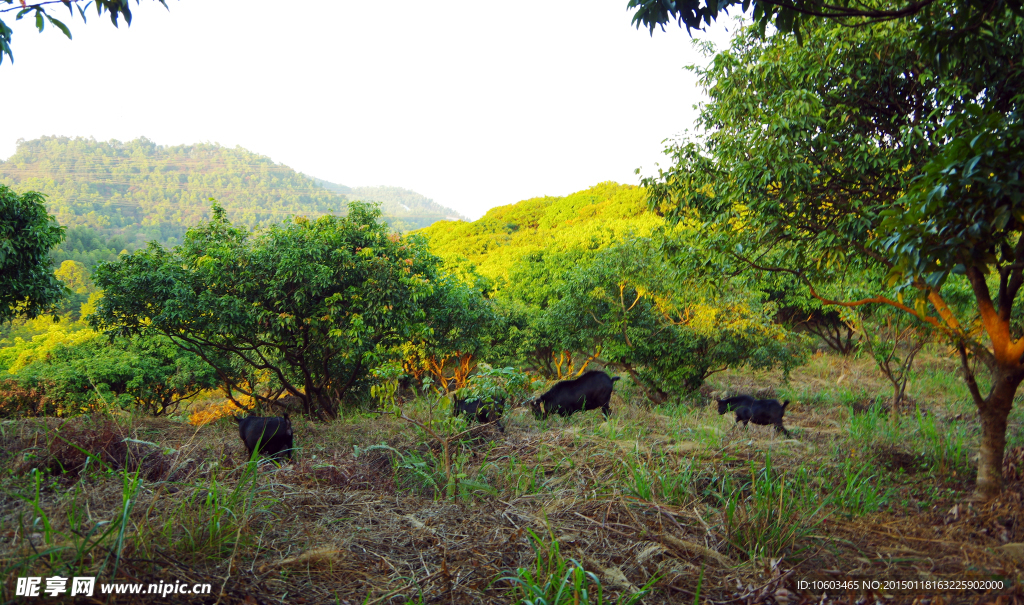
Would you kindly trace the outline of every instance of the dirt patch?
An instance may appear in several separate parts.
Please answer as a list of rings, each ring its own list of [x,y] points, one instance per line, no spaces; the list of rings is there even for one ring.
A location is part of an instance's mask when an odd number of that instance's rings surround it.
[[[874,451],[874,456],[881,464],[886,469],[891,472],[902,472],[908,475],[913,475],[924,472],[928,469],[928,463],[924,458],[918,455],[912,454],[895,447],[889,446],[881,446]]]

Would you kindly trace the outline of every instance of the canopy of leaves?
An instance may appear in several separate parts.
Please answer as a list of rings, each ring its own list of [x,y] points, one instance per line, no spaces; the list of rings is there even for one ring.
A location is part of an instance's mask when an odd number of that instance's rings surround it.
[[[48,350],[46,355],[13,372],[13,381],[23,389],[35,391],[40,399],[38,409],[57,416],[73,415],[112,405],[157,416],[174,413],[180,404],[202,391],[218,386],[218,378],[214,369],[197,356],[181,349],[164,337],[111,341],[93,332],[80,334],[86,337],[72,344],[60,344]],[[0,401],[0,408],[8,409],[5,401]],[[5,396],[0,386],[0,400]]]
[[[951,61],[941,70],[914,43],[908,23],[894,22],[853,29],[821,22],[809,30],[805,44],[779,36],[765,40],[750,28],[735,38],[729,51],[718,54],[708,68],[696,70],[711,99],[701,113],[702,138],[672,144],[675,166],[644,182],[651,188],[653,204],[675,221],[690,216],[709,221],[707,232],[727,243],[734,237],[743,243],[732,251],[755,266],[789,267],[817,285],[843,280],[850,272],[883,267],[907,286],[919,285],[921,313],[928,287],[939,288],[949,272],[996,261],[1012,265],[1020,210],[1020,125],[1008,125],[1017,119],[1024,75],[1018,58],[1024,51],[1020,18],[999,39],[990,41],[974,62]]]
[[[672,397],[696,391],[711,374],[730,367],[747,366],[760,369],[780,367],[787,371],[803,360],[803,351],[782,327],[772,322],[776,306],[762,303],[762,294],[741,277],[729,279],[701,260],[702,254],[691,248],[688,260],[681,251],[669,263],[657,241],[639,237],[599,252],[591,262],[567,274],[560,298],[547,311],[556,336],[564,349],[579,351],[599,349],[602,362],[628,372],[654,402],[661,403]]]
[[[64,231],[46,211],[42,194],[31,192],[20,195],[0,183],[0,324],[17,317],[33,318],[41,314],[54,312],[66,293],[66,288],[54,274],[49,254],[51,248],[63,239]]]
[[[909,18],[921,23],[925,42],[933,42],[932,37],[952,32],[959,41],[966,37],[987,35],[989,27],[998,22],[1004,12],[1010,11],[1018,15],[1022,14],[1020,0],[958,0],[954,2],[943,2],[936,0],[908,0],[896,3],[869,2],[846,0],[693,0],[684,2],[677,0],[629,0],[627,7],[635,10],[632,21],[637,28],[646,27],[651,33],[674,21],[690,30],[704,28],[732,8],[744,14],[753,7],[752,15],[760,34],[764,36],[768,24],[772,24],[779,32],[796,34],[799,41],[803,31],[817,18],[827,18],[847,26],[863,26],[873,23]],[[942,46],[948,48],[949,42],[943,41]],[[933,45],[931,50],[935,51],[941,48]]]
[[[161,333],[217,368],[222,378],[248,396],[261,397],[231,377],[239,374],[218,360],[218,355],[268,375],[272,386],[301,397],[310,416],[334,417],[346,398],[368,386],[369,371],[396,356],[396,346],[417,337],[425,331],[423,303],[433,292],[439,260],[414,242],[405,244],[379,221],[379,210],[354,202],[347,217],[324,216],[313,222],[302,218],[255,233],[233,226],[216,204],[213,220],[189,231],[183,245],[168,251],[156,245],[98,268],[95,278],[106,294],[92,320],[98,326],[127,334]]]

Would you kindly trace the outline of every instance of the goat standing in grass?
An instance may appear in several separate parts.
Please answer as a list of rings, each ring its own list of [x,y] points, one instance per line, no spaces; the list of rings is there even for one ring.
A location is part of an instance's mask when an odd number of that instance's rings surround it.
[[[786,408],[790,402],[786,400],[782,403],[775,399],[756,399],[748,395],[741,395],[718,400],[718,411],[721,415],[733,410],[736,414],[736,422],[743,422],[745,427],[749,421],[759,425],[773,425],[777,432],[781,432],[790,438],[790,435],[783,425],[783,416]]]
[[[481,424],[495,422],[499,430],[504,434],[504,428],[501,423],[500,420],[505,408],[505,399],[500,399],[493,401],[486,401],[479,398],[475,398],[470,400],[462,399],[456,399],[453,403],[453,416],[465,415],[469,420],[474,418]]]
[[[293,433],[288,413],[281,417],[260,417],[252,416],[244,418],[234,417],[239,426],[239,433],[248,451],[251,460],[254,450],[258,454],[279,459],[283,454],[291,460],[293,445]]]

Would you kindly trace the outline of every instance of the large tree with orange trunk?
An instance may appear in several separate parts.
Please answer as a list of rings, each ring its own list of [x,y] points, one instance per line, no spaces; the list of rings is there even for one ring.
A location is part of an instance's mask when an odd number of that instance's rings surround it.
[[[1021,125],[1024,42],[1022,19],[1009,11],[990,23],[984,35],[967,38],[951,57],[922,50],[919,26],[907,21],[892,21],[858,29],[824,21],[809,22],[803,43],[782,35],[765,37],[752,28],[738,32],[729,50],[716,54],[708,67],[695,69],[711,101],[702,106],[698,135],[671,143],[672,166],[645,180],[652,206],[672,219],[701,221],[709,242],[753,269],[798,275],[824,303],[849,306],[884,304],[914,315],[942,331],[958,348],[983,429],[976,493],[987,498],[1002,491],[1001,467],[1007,416],[1024,373],[1024,341],[1013,311],[1024,279],[1024,198],[1021,175],[1024,170],[1024,130]],[[843,297],[834,286],[856,275],[878,275],[869,297]],[[992,388],[984,395],[967,362],[976,355],[991,370]],[[974,300],[954,305],[949,298],[951,281],[968,279]]]

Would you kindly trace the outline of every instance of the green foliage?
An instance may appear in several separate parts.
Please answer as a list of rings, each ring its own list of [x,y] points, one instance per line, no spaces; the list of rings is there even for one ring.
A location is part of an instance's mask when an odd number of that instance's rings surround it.
[[[599,350],[600,358],[613,367],[625,369],[654,403],[663,403],[673,396],[696,391],[711,374],[740,364],[755,368],[782,367],[787,372],[802,359],[802,350],[787,341],[787,331],[772,322],[774,306],[761,304],[758,292],[742,280],[728,280],[702,266],[692,252],[679,251],[668,263],[655,240],[633,239],[597,253],[592,264],[574,269],[565,279],[562,297],[548,309],[550,328],[564,349],[575,351]]]
[[[1024,121],[1018,110],[1005,114],[1002,108],[987,108],[972,104],[960,114],[950,117],[936,133],[936,138],[952,138],[925,166],[897,207],[885,212],[881,227],[889,235],[881,245],[896,261],[890,275],[908,285],[919,278],[933,288],[940,288],[951,273],[964,273],[969,266],[987,274],[990,267],[1012,266],[1021,260],[1021,250],[1013,245],[1024,226]],[[1018,92],[1015,104],[1019,109],[1024,93]],[[1024,70],[1017,69],[1017,76],[1024,79]]]
[[[0,183],[0,325],[16,317],[33,318],[41,314],[53,313],[66,294],[66,288],[52,272],[52,263],[48,255],[51,248],[63,239],[64,231],[46,211],[41,193],[30,192],[20,195]]]
[[[898,24],[885,24],[857,30],[822,25],[809,32],[804,46],[782,36],[763,40],[750,28],[738,32],[729,50],[718,54],[708,68],[694,68],[710,99],[697,123],[704,133],[699,139],[674,143],[667,150],[675,165],[644,181],[651,191],[651,203],[675,221],[690,217],[715,224],[708,234],[717,239],[730,232],[740,236],[744,250],[760,254],[777,248],[787,264],[834,279],[837,273],[860,268],[878,256],[868,249],[878,217],[907,187],[914,167],[922,164],[930,148],[926,130],[939,125],[921,120],[935,109],[935,77],[925,64],[908,79],[904,65],[923,61]]]
[[[571,253],[596,250],[610,245],[629,235],[646,236],[663,224],[662,220],[647,210],[644,191],[638,187],[606,182],[565,197],[534,198],[511,205],[492,209],[480,220],[470,223],[439,222],[418,232],[428,239],[431,251],[452,263],[465,259],[473,263],[480,275],[495,281],[498,288],[546,288],[545,284],[535,281],[524,282],[510,279],[520,260],[532,254]]]
[[[681,3],[674,0],[629,0],[628,8],[636,9],[632,21],[637,28],[647,27],[653,36],[656,27],[662,27],[674,20],[682,27],[701,30],[734,7],[745,13],[752,7],[752,16],[760,36],[765,37],[769,24],[781,33],[793,33],[799,42],[809,26],[813,27],[821,18],[833,20],[845,26],[865,27],[880,22],[907,19],[915,21],[921,29],[920,38],[923,47],[934,55],[943,55],[965,39],[986,38],[993,27],[998,27],[1002,16],[1007,13],[1021,14],[1021,3],[1015,0],[991,2],[984,0],[959,0],[951,2],[918,2],[910,1],[900,4],[854,2],[850,1],[796,0],[790,3],[780,3],[767,0],[730,0]]]
[[[393,188],[361,188],[354,190],[315,179],[239,147],[231,149],[212,144],[161,146],[143,137],[127,142],[61,137],[44,137],[19,143],[15,154],[0,164],[0,182],[20,191],[36,190],[47,195],[47,208],[62,224],[72,227],[67,244],[55,254],[58,262],[68,258],[90,265],[99,260],[114,260],[121,250],[135,251],[153,240],[170,247],[181,242],[186,229],[209,217],[209,198],[219,199],[233,222],[248,226],[272,224],[294,215],[343,214],[351,200],[382,201],[385,218],[397,228],[408,229],[426,226],[438,220],[454,217],[458,214],[410,191]]]
[[[72,38],[71,33],[66,24],[48,14],[45,6],[48,2],[27,3],[21,0],[20,9],[16,14],[16,20],[20,20],[30,13],[34,16],[35,26],[39,32],[43,31],[47,22],[63,33],[68,39]],[[120,17],[127,25],[131,25],[132,15],[130,8],[130,0],[93,0],[85,5],[93,4],[99,17],[107,13],[113,25],[117,28]],[[13,63],[13,55],[11,47],[12,30],[0,19],[0,64],[5,53]],[[15,0],[0,0],[0,5],[6,4],[9,8],[0,8],[0,12],[15,10],[12,6]],[[86,13],[82,5],[77,5],[78,13],[85,23]],[[71,9],[71,2],[66,2],[70,14],[73,19],[76,12]],[[166,8],[166,0],[157,0]]]
[[[711,99],[698,122],[704,133],[699,139],[674,143],[668,150],[676,165],[645,182],[651,191],[651,203],[674,220],[701,219],[723,248],[763,266],[792,269],[822,291],[824,284],[845,280],[861,271],[888,271],[901,288],[918,287],[918,313],[923,313],[927,288],[941,288],[948,273],[970,266],[1013,265],[1019,209],[1019,134],[1014,128],[1024,75],[1014,58],[1024,49],[1018,20],[996,32],[1002,36],[989,42],[976,62],[954,61],[941,68],[917,46],[907,23],[886,23],[859,29],[819,23],[809,30],[804,46],[784,37],[762,38],[750,28],[737,35],[728,51],[718,54],[708,68],[694,68]],[[984,125],[971,117],[986,112]]]
[[[417,338],[403,345],[404,355],[407,359],[415,358],[421,362],[430,358],[440,358],[455,354],[466,354],[477,356],[484,352],[486,344],[482,337],[495,320],[493,305],[484,299],[481,291],[447,272],[434,267],[433,290],[422,301],[427,329]],[[421,238],[413,235],[405,241],[418,249],[426,250],[426,242]]]
[[[165,337],[141,338],[111,342],[90,330],[82,330],[60,340],[54,338],[55,334],[41,335],[31,348],[17,345],[4,350],[17,354],[8,372],[14,376],[0,387],[0,407],[5,415],[38,414],[69,416],[90,411],[98,407],[113,406],[137,410],[156,416],[173,413],[180,403],[192,397],[202,390],[217,387],[218,378],[214,370],[197,356],[182,350]],[[36,396],[27,402],[16,400],[26,391],[34,392]]]
[[[562,344],[551,324],[551,316],[543,309],[504,297],[496,301],[495,310],[495,321],[489,332],[491,358],[505,363],[509,363],[533,368],[545,376],[554,377],[559,376],[559,371],[554,362],[562,350]]]
[[[1021,125],[1024,72],[1024,16],[997,3],[983,35],[970,34],[946,54],[929,52],[940,42],[922,44],[920,36],[934,24],[936,36],[945,37],[960,16],[940,11],[929,27],[894,21],[860,28],[813,21],[803,45],[782,35],[765,38],[749,27],[734,38],[730,50],[716,55],[710,67],[694,69],[710,98],[700,117],[701,136],[669,146],[675,165],[644,181],[651,191],[651,204],[675,221],[702,221],[717,249],[758,270],[789,273],[800,278],[822,302],[855,306],[881,302],[913,315],[943,331],[959,349],[968,387],[985,423],[977,490],[984,498],[999,493],[1007,416],[1024,375],[1024,346],[1017,302],[1024,279],[1024,221],[1020,170],[1024,166]],[[833,299],[824,288],[875,274],[889,277],[869,284],[868,297],[855,299],[843,291]],[[974,296],[970,304],[955,308],[944,296],[960,297],[960,286],[946,287],[956,273],[965,273]],[[968,359],[972,355],[985,363],[994,379],[991,391],[983,396]],[[972,328],[978,314],[985,333]]]
[[[455,392],[455,398],[470,401],[481,401],[491,403],[499,401],[504,401],[509,405],[522,400],[529,394],[532,384],[529,376],[514,367],[494,368],[482,363],[467,382],[467,386]]]
[[[55,263],[59,265],[68,260],[74,261],[85,266],[91,272],[100,261],[115,261],[121,251],[133,251],[143,246],[144,242],[134,240],[130,242],[122,235],[113,235],[108,237],[93,227],[83,226],[72,226],[66,230],[64,240],[52,249],[50,254]],[[176,238],[168,238],[172,240],[177,243]]]
[[[392,228],[401,231],[407,231],[426,227],[440,220],[466,220],[453,210],[443,206],[420,194],[400,187],[379,186],[377,187],[355,187],[344,193],[348,201],[358,201],[379,202],[385,219]]]
[[[663,224],[642,207],[643,190],[604,182],[588,190],[562,198],[533,199],[490,211],[483,219],[471,224],[439,223],[424,231],[432,250],[449,260],[464,282],[477,284],[490,279],[480,290],[494,301],[490,327],[486,332],[490,360],[532,367],[546,376],[559,378],[576,373],[578,365],[594,360],[628,371],[653,401],[659,402],[698,388],[709,374],[744,362],[754,367],[793,367],[801,352],[785,341],[786,331],[770,322],[776,306],[763,303],[763,289],[735,278],[717,285],[718,274],[700,264],[701,237],[689,228],[653,240],[643,236],[663,229]]]
[[[266,398],[235,377],[244,369],[267,373],[273,389],[284,389],[303,400],[306,414],[317,417],[334,418],[343,402],[355,403],[355,396],[371,386],[371,370],[395,358],[399,344],[421,338],[426,329],[424,308],[438,282],[439,260],[414,242],[404,243],[380,222],[378,209],[354,202],[346,218],[327,216],[312,221],[302,218],[255,233],[233,226],[215,203],[212,220],[188,231],[183,245],[168,251],[156,245],[97,268],[96,281],[106,292],[92,321],[97,326],[127,334],[162,334],[215,367],[231,388],[262,401]]]

